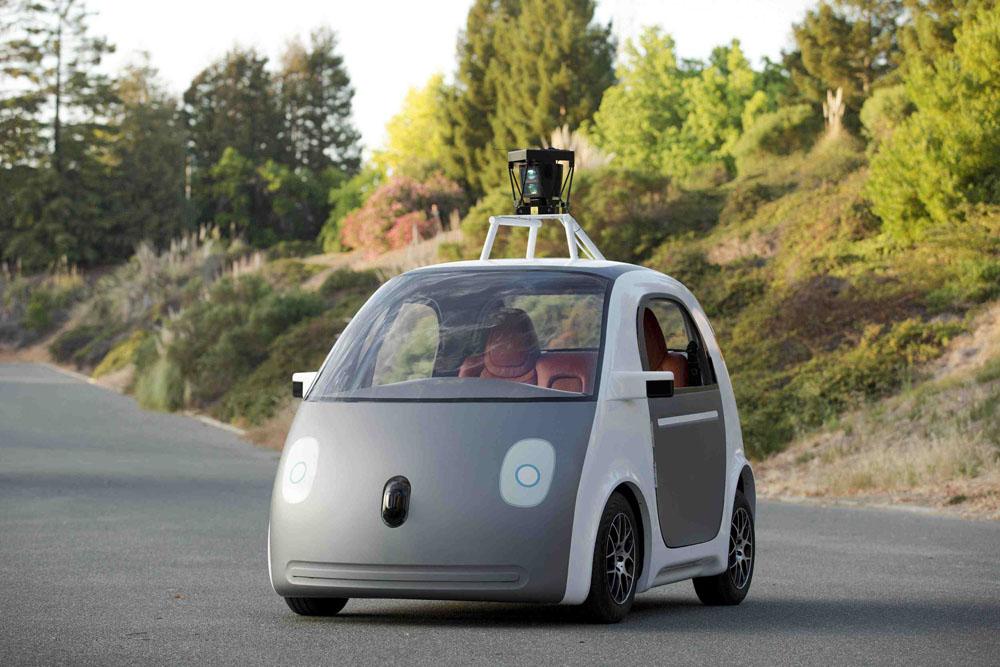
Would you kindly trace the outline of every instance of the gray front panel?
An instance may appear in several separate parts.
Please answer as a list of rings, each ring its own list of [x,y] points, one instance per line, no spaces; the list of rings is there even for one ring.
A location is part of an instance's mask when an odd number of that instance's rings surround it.
[[[320,441],[316,478],[310,494],[302,503],[290,504],[281,499],[280,479],[276,482],[271,511],[271,564],[276,592],[286,596],[398,597],[447,599],[559,601],[564,594],[577,488],[594,417],[595,402],[434,403],[308,402],[302,403],[288,441],[310,436]],[[550,489],[539,506],[522,508],[506,504],[500,494],[500,472],[505,454],[514,443],[527,438],[547,439],[555,450],[555,466]],[[403,474],[412,484],[408,519],[399,528],[389,528],[381,519],[382,492],[388,478]]]
[[[721,521],[725,496],[725,434],[720,393],[716,384],[712,387],[681,389],[673,397],[649,399],[657,483],[657,504],[660,528],[666,546],[673,548],[706,542],[717,536]]]

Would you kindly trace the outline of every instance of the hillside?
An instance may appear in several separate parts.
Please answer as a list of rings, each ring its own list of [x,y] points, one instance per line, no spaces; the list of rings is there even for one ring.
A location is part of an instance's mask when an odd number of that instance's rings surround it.
[[[763,495],[800,497],[833,496],[938,505],[995,516],[1000,490],[997,410],[1000,343],[996,242],[1000,216],[989,209],[961,230],[913,244],[895,243],[881,234],[862,192],[868,168],[866,155],[849,135],[788,156],[763,156],[738,178],[719,184],[667,184],[659,199],[660,223],[646,230],[646,239],[658,239],[634,259],[681,279],[696,293],[712,318],[736,388],[748,453],[760,465]],[[486,227],[477,207],[463,223],[464,244],[455,233],[371,260],[358,255],[310,255],[310,244],[285,244],[260,252],[205,227],[159,254],[145,247],[118,269],[88,274],[65,271],[43,277],[5,276],[1,329],[10,354],[50,357],[132,392],[144,407],[162,410],[196,409],[250,430],[250,438],[279,448],[295,407],[287,393],[290,372],[317,367],[348,319],[382,279],[412,265],[434,262],[439,248],[452,256],[473,251]],[[611,225],[613,206],[604,220],[579,212],[582,223],[612,247],[630,228]],[[540,253],[558,246],[556,238],[540,241]]]

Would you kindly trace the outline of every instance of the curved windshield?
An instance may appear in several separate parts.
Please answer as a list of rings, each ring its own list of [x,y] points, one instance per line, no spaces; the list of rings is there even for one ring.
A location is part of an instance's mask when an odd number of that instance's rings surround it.
[[[306,400],[380,400],[585,399],[595,393],[609,280],[592,274],[541,270],[497,271],[440,270],[414,273],[391,280],[366,303],[340,337]]]

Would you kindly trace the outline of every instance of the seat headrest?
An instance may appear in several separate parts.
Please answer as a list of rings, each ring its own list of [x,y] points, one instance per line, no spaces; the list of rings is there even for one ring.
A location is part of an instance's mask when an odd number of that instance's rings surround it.
[[[540,354],[538,339],[531,320],[525,311],[519,309],[505,308],[496,312],[493,317],[493,324],[487,339],[484,362],[486,370],[492,375],[502,378],[519,377],[533,370]]]
[[[643,329],[648,365],[648,370],[653,371],[657,370],[660,366],[667,354],[667,348],[664,336],[662,330],[654,313],[649,308],[645,308],[643,316]]]

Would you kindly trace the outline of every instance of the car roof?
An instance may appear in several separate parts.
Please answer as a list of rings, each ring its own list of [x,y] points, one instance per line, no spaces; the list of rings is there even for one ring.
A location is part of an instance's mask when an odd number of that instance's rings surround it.
[[[661,275],[660,273],[648,268],[626,263],[601,260],[558,258],[546,258],[528,259],[521,258],[517,259],[498,259],[462,261],[431,265],[415,269],[406,273],[414,273],[441,270],[461,269],[466,270],[555,270],[593,273],[613,280],[622,274],[634,271],[641,271]]]

